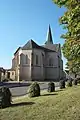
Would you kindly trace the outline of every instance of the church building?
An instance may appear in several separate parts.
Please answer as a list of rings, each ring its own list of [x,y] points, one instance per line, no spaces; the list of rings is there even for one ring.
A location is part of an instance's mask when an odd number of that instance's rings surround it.
[[[12,60],[12,67],[10,71],[9,72],[11,73],[10,78],[13,79],[13,78],[18,81],[24,80],[31,81],[39,80],[40,81],[53,80],[57,81],[63,78],[64,78],[63,66],[63,62],[61,54],[61,48],[60,44],[54,44],[53,42],[51,30],[50,25],[49,28],[47,38],[47,40],[44,45],[41,46],[34,42],[32,39],[27,42],[24,46],[18,48],[14,54],[14,58]]]

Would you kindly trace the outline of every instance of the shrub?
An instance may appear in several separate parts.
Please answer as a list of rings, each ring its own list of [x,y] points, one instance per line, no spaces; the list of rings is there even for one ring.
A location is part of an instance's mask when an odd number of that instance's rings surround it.
[[[77,83],[80,84],[80,80],[78,80]]]
[[[4,80],[1,81],[3,82],[8,82],[9,80],[8,79],[4,79]]]
[[[80,78],[77,78],[77,83],[80,84]]]
[[[54,92],[55,90],[55,84],[53,82],[49,82],[51,83],[48,83],[48,92]]]
[[[68,80],[67,82],[67,86],[70,87],[72,87],[72,80]]]
[[[65,88],[65,81],[64,80],[60,80],[59,84],[60,88],[61,89]]]
[[[77,85],[77,79],[74,79],[73,81],[73,85]]]
[[[28,93],[29,93],[28,96],[31,97],[35,97],[40,96],[40,87],[38,83],[37,82],[33,82],[30,86]]]
[[[11,105],[11,96],[12,96],[10,91],[9,88],[5,87],[1,87],[0,90],[0,107],[3,108]]]

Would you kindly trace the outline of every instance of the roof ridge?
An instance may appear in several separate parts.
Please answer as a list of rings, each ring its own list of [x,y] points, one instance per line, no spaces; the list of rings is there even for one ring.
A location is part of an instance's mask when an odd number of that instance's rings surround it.
[[[40,47],[38,44],[31,39],[21,48],[24,50],[29,49],[36,48]]]

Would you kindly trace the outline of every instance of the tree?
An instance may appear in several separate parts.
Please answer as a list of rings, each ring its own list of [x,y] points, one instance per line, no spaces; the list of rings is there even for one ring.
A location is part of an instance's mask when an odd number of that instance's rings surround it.
[[[69,71],[75,74],[75,78],[79,73],[80,75],[80,0],[53,0],[55,4],[56,4],[60,7],[64,6],[67,9],[63,16],[59,19],[60,24],[63,25],[63,29],[67,29],[67,30],[66,34],[61,35],[61,37],[65,39],[65,43],[63,45],[62,49],[64,56],[65,58],[66,56],[67,62],[68,60],[67,65],[69,69]]]

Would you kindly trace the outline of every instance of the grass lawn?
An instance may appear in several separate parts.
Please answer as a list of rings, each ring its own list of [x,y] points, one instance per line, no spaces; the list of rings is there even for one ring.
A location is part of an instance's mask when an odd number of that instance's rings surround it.
[[[13,100],[13,105],[10,107],[4,109],[0,109],[0,120],[80,120],[80,87],[79,85],[75,87],[67,88],[61,91],[57,91],[49,94],[48,92],[42,92],[40,97],[32,98],[31,99],[26,96],[27,97],[21,97]]]

